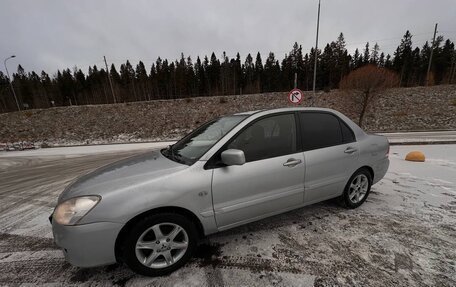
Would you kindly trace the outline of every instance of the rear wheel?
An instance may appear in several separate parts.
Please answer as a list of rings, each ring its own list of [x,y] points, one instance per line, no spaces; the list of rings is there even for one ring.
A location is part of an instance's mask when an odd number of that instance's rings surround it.
[[[149,216],[138,222],[130,231],[125,243],[123,257],[126,264],[134,271],[140,274],[148,276],[158,276],[167,274],[172,272],[184,265],[190,258],[196,246],[197,234],[194,224],[183,216],[178,214],[167,213]]]
[[[349,208],[356,208],[360,206],[367,198],[371,189],[372,179],[370,172],[366,169],[362,168],[353,174],[346,186],[344,192],[342,196],[342,200],[345,206]]]

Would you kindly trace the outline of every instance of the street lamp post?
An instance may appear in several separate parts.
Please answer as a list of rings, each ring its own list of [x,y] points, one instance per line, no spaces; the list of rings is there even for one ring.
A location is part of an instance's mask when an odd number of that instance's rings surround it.
[[[313,95],[315,99],[316,87],[316,82],[317,68],[318,50],[318,43],[319,29],[320,11],[320,0],[319,0],[318,5],[317,23],[316,38],[315,53],[314,66],[313,89]]]
[[[8,59],[14,58],[17,56],[13,55],[4,60],[4,64],[5,68],[9,81],[11,90],[13,94],[18,110],[19,111],[20,111],[20,107],[18,102],[17,97],[15,93],[11,78],[10,77],[7,67],[6,63]]]

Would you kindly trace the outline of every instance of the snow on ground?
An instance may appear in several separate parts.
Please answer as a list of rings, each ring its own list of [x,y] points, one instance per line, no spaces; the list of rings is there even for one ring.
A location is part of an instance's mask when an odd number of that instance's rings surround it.
[[[392,146],[390,152],[391,166],[385,178],[373,187],[368,199],[359,209],[347,210],[330,201],[317,204],[210,236],[201,246],[189,264],[167,277],[149,278],[136,275],[123,265],[84,269],[72,267],[64,261],[60,251],[53,245],[51,230],[47,218],[52,211],[59,193],[75,177],[99,166],[144,150],[120,151],[113,147],[85,147],[76,153],[63,149],[59,155],[42,150],[30,156],[0,157],[0,162],[7,160],[11,164],[0,171],[0,271],[0,285],[41,284],[69,285],[188,286],[426,286],[456,286],[456,145],[426,145],[422,146]],[[413,150],[421,150],[426,156],[426,163],[405,162],[405,154]],[[145,145],[144,148],[158,148]]]
[[[0,153],[0,158],[15,157],[32,157],[39,156],[37,157],[52,156],[73,156],[94,154],[114,152],[119,152],[132,151],[156,148],[160,148],[174,143],[174,141],[165,141],[163,142],[132,143],[124,144],[117,144],[95,145],[76,146],[68,147],[62,147],[46,148],[30,150],[4,152]]]
[[[175,142],[159,142],[139,143],[119,144],[78,146],[46,148],[39,149],[18,151],[0,152],[0,171],[6,169],[19,165],[29,165],[33,162],[40,162],[44,159],[62,160],[66,158],[82,157],[91,155],[115,153],[119,154],[132,153],[136,153],[152,149],[159,149],[174,143]]]

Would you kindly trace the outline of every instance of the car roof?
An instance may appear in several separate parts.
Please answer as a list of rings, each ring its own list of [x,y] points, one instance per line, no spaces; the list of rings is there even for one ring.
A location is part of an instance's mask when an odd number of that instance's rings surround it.
[[[257,110],[253,111],[249,111],[232,114],[235,115],[246,115],[248,116],[254,114],[258,112],[262,111],[264,110]]]
[[[250,111],[236,113],[233,115],[246,115],[248,116],[259,113],[265,114],[281,112],[292,111],[318,111],[337,112],[335,110],[327,108],[311,107],[287,107],[283,108],[266,109]]]

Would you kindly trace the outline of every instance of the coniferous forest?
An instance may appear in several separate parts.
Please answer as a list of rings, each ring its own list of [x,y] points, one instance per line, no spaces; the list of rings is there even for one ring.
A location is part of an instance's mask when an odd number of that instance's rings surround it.
[[[113,87],[112,93],[106,69],[95,66],[89,67],[87,75],[79,68],[60,70],[51,76],[45,72],[26,72],[20,64],[12,75],[12,82],[21,109],[45,108],[56,106],[99,104],[181,98],[286,91],[294,87],[295,73],[297,73],[297,87],[303,90],[313,90],[313,73],[315,50],[304,53],[301,46],[296,43],[280,62],[272,51],[267,55],[249,54],[243,59],[238,53],[235,58],[230,58],[224,53],[218,57],[214,52],[209,56],[193,59],[182,54],[180,58],[175,61],[159,58],[153,63],[144,63],[140,61],[135,66],[128,60],[119,67],[111,64],[109,71]],[[317,51],[317,76],[316,89],[321,90],[337,89],[342,76],[364,65],[372,64],[387,68],[396,72],[400,79],[400,86],[404,87],[421,85],[452,84],[456,83],[456,52],[454,42],[441,36],[437,37],[434,46],[430,77],[426,80],[429,59],[431,52],[432,41],[427,42],[421,47],[414,46],[411,33],[407,31],[401,40],[393,55],[383,53],[378,44],[366,43],[365,48],[361,50],[356,49],[353,54],[348,53],[342,32],[335,41],[327,44]],[[17,111],[16,103],[11,92],[8,77],[0,71],[0,112]]]

